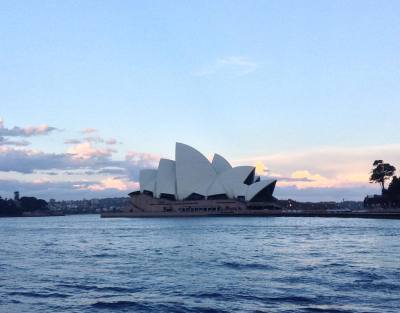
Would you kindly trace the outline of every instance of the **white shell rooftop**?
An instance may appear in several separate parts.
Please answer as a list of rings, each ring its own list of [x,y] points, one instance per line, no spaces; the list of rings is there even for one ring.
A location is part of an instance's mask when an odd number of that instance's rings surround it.
[[[276,180],[263,180],[256,183],[254,175],[255,169],[253,166],[244,166],[232,167],[226,159],[219,155],[215,154],[211,163],[205,156],[191,146],[181,143],[176,143],[175,156],[176,161],[165,159],[160,159],[158,169],[144,169],[140,171],[139,180],[141,192],[151,192],[157,198],[167,195],[178,200],[183,200],[194,194],[206,198],[224,195],[231,199],[240,197],[246,201],[250,201],[265,189],[276,183]]]

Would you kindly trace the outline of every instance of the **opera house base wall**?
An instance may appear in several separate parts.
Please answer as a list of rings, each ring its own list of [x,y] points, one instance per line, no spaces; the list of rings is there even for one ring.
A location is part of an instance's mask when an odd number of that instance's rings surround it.
[[[139,193],[131,196],[130,204],[124,210],[117,212],[108,212],[102,213],[101,217],[195,217],[218,216],[267,216],[273,214],[279,214],[283,210],[274,202],[246,202],[234,199],[206,200],[187,200],[177,201],[154,198],[148,195]]]

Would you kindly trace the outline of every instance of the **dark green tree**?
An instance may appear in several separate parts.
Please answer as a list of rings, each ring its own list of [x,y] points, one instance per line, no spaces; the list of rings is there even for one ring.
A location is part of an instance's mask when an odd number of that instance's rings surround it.
[[[20,200],[20,204],[23,210],[24,211],[33,212],[31,211],[40,210],[45,210],[49,207],[47,207],[47,203],[45,200],[34,198],[36,197],[22,197]]]
[[[393,176],[392,180],[388,187],[388,191],[387,192],[391,199],[400,199],[400,177],[394,176]]]
[[[2,199],[0,196],[0,216],[18,216],[22,215],[22,213],[21,209],[17,207],[14,201],[10,199]]]
[[[373,168],[371,172],[370,181],[372,183],[378,183],[381,185],[382,193],[383,194],[385,190],[385,181],[389,179],[393,176],[396,170],[396,168],[390,164],[388,163],[384,163],[383,160],[375,160],[373,163]]]

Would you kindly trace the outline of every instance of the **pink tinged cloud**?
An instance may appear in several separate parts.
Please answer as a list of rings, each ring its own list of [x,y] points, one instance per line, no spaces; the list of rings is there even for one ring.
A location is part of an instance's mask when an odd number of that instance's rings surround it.
[[[4,137],[0,136],[0,146],[13,146],[20,147],[27,146],[31,144],[29,141],[25,140],[10,140]]]
[[[137,182],[128,182],[120,179],[112,178],[107,178],[105,179],[100,181],[100,183],[92,185],[87,186],[86,188],[92,191],[103,191],[107,189],[113,189],[117,190],[122,191],[134,190],[139,188],[139,183]]]
[[[324,147],[305,151],[291,152],[272,155],[250,157],[234,161],[235,164],[253,164],[257,166],[259,170],[258,172],[263,172],[267,165],[269,170],[268,175],[278,178],[278,186],[295,186],[300,189],[311,188],[348,188],[357,186],[372,187],[369,183],[369,178],[372,162],[376,159],[382,159],[400,168],[400,144],[383,145],[360,147]]]
[[[108,157],[112,155],[115,151],[115,150],[107,148],[99,148],[95,147],[89,142],[86,142],[79,144],[68,149],[67,152],[68,154],[72,155],[73,158],[86,160],[87,159],[103,157]]]
[[[11,128],[6,128],[4,125],[4,121],[1,117],[0,120],[0,136],[9,137],[27,137],[41,135],[46,135],[53,131],[57,129],[58,128],[48,126],[47,124],[37,125],[39,126],[33,126],[23,127],[15,126]]]
[[[68,139],[63,142],[66,144],[80,144],[82,141],[79,139]]]
[[[126,159],[132,161],[142,161],[146,160],[147,161],[151,161],[158,162],[160,158],[160,156],[155,154],[147,153],[132,151],[128,151],[128,152],[126,155]]]
[[[113,145],[117,144],[117,140],[115,138],[111,138],[107,140],[104,142],[108,145]]]
[[[81,131],[81,132],[85,134],[89,134],[97,132],[98,130],[94,128],[86,128]]]

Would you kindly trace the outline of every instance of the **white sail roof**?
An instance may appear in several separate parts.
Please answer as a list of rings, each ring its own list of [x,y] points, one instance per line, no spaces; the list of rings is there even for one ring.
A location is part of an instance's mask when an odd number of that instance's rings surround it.
[[[212,161],[212,165],[217,174],[220,174],[226,171],[231,169],[232,167],[228,161],[225,158],[218,154],[214,154],[213,160]]]
[[[160,159],[157,173],[156,177],[156,181],[155,196],[159,198],[161,194],[167,194],[175,196],[176,194],[176,172],[175,161],[167,159]]]
[[[146,191],[152,192],[154,196],[158,198],[164,195],[169,197],[173,195],[178,200],[183,200],[193,194],[197,194],[206,198],[225,194],[229,198],[244,197],[246,201],[250,201],[255,198],[255,201],[262,201],[271,197],[275,186],[276,180],[270,180],[258,181],[260,177],[255,177],[255,167],[251,166],[242,166],[232,167],[226,159],[215,153],[211,164],[205,156],[195,149],[185,144],[180,143],[176,143],[176,161],[165,159],[160,159],[158,169],[144,169],[140,171],[139,179],[141,192]]]
[[[155,189],[155,184],[156,180],[157,170],[153,169],[144,169],[140,171],[139,175],[140,191],[143,192],[144,190],[149,191],[154,193]]]
[[[184,199],[193,193],[205,196],[207,195],[207,191],[209,187],[214,181],[217,175],[207,158],[195,149],[187,145],[180,143],[176,143],[175,157],[176,161],[176,170],[177,192],[177,198],[181,200]]]
[[[224,172],[218,176],[226,190],[229,197],[237,197],[242,191],[245,187],[243,186],[245,181],[254,170],[254,167],[250,166],[237,166],[239,167],[234,167],[229,170]]]
[[[225,188],[218,177],[215,178],[215,179],[209,187],[206,195],[208,197],[217,195],[221,195],[223,194],[227,195],[226,189]]]
[[[269,180],[263,180],[255,183],[248,186],[247,192],[245,198],[246,201],[250,201],[254,199],[253,198],[263,190],[271,185],[276,183],[276,181],[275,179],[271,179]]]

